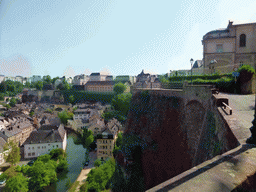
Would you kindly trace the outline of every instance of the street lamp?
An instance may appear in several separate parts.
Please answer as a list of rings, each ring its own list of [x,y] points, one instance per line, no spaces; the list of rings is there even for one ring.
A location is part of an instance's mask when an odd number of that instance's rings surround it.
[[[255,95],[255,105],[254,120],[252,122],[253,126],[250,128],[251,136],[252,137],[249,137],[246,141],[246,143],[251,144],[256,144],[256,93]]]
[[[193,59],[193,58],[190,59],[191,67],[191,85],[192,83],[192,65],[194,60]]]

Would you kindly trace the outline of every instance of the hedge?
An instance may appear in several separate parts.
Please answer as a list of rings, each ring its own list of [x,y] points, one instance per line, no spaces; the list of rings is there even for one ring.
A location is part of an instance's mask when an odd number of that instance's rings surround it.
[[[191,81],[191,77],[192,79],[192,81],[198,79],[206,80],[210,80],[221,79],[222,77],[233,78],[232,73],[229,73],[220,75],[216,73],[215,74],[209,75],[192,75],[192,78],[191,76],[173,76],[169,77],[169,80],[172,82],[180,82],[185,80],[187,81]]]
[[[91,92],[85,91],[69,90],[65,90],[67,91],[62,91],[63,97],[64,95],[64,100],[66,103],[70,103],[69,98],[72,94],[74,98],[74,103],[79,103],[85,101],[100,101],[104,103],[110,103],[115,94],[114,92]]]

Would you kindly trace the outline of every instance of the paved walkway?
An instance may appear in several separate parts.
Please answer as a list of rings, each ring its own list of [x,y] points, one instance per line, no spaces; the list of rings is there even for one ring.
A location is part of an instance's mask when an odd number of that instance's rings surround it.
[[[252,125],[252,121],[254,117],[255,98],[255,94],[247,95],[241,95],[221,93],[216,96],[230,99],[229,100],[229,105],[233,111],[233,115],[227,115],[221,110],[219,110],[229,125],[241,144],[240,146],[225,153],[217,156],[194,167],[148,190],[147,192],[152,192],[156,191],[161,192],[195,192],[193,191],[202,192],[208,191],[213,192],[225,191],[229,192],[236,188],[240,184],[247,179],[247,177],[256,174],[256,149],[254,145],[245,144],[246,139],[251,136],[249,129]]]
[[[224,93],[220,93],[219,95],[218,93],[218,97],[225,97],[229,99],[229,105],[232,109],[233,113],[232,118],[236,119],[238,129],[236,130],[232,130],[238,139],[241,144],[245,144],[246,139],[251,136],[250,130],[249,129],[252,125],[252,121],[254,118],[255,97],[255,94],[245,95],[241,95]]]
[[[90,161],[88,167],[86,169],[82,169],[81,173],[80,174],[77,178],[76,181],[79,181],[79,185],[76,190],[77,191],[79,191],[80,186],[84,183],[85,183],[85,182],[87,178],[87,176],[91,169],[94,168],[94,162],[97,158],[97,153],[95,152],[91,152],[89,153]]]

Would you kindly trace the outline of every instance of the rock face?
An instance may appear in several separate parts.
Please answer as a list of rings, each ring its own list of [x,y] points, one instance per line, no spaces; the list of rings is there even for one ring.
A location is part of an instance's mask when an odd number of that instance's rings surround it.
[[[229,150],[239,145],[237,140],[224,122],[210,98],[209,102],[205,102],[207,106],[194,99],[189,102],[184,96],[180,97],[152,94],[146,91],[143,91],[134,93],[124,133],[124,137],[127,135],[136,135],[142,138],[145,147],[142,153],[141,160],[144,177],[144,182],[147,190],[183,172],[204,161]]]

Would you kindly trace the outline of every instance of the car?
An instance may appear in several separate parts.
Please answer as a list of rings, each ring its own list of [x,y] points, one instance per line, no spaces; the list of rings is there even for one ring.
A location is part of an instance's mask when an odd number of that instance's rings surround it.
[[[86,169],[89,164],[89,161],[86,161],[83,168]]]

